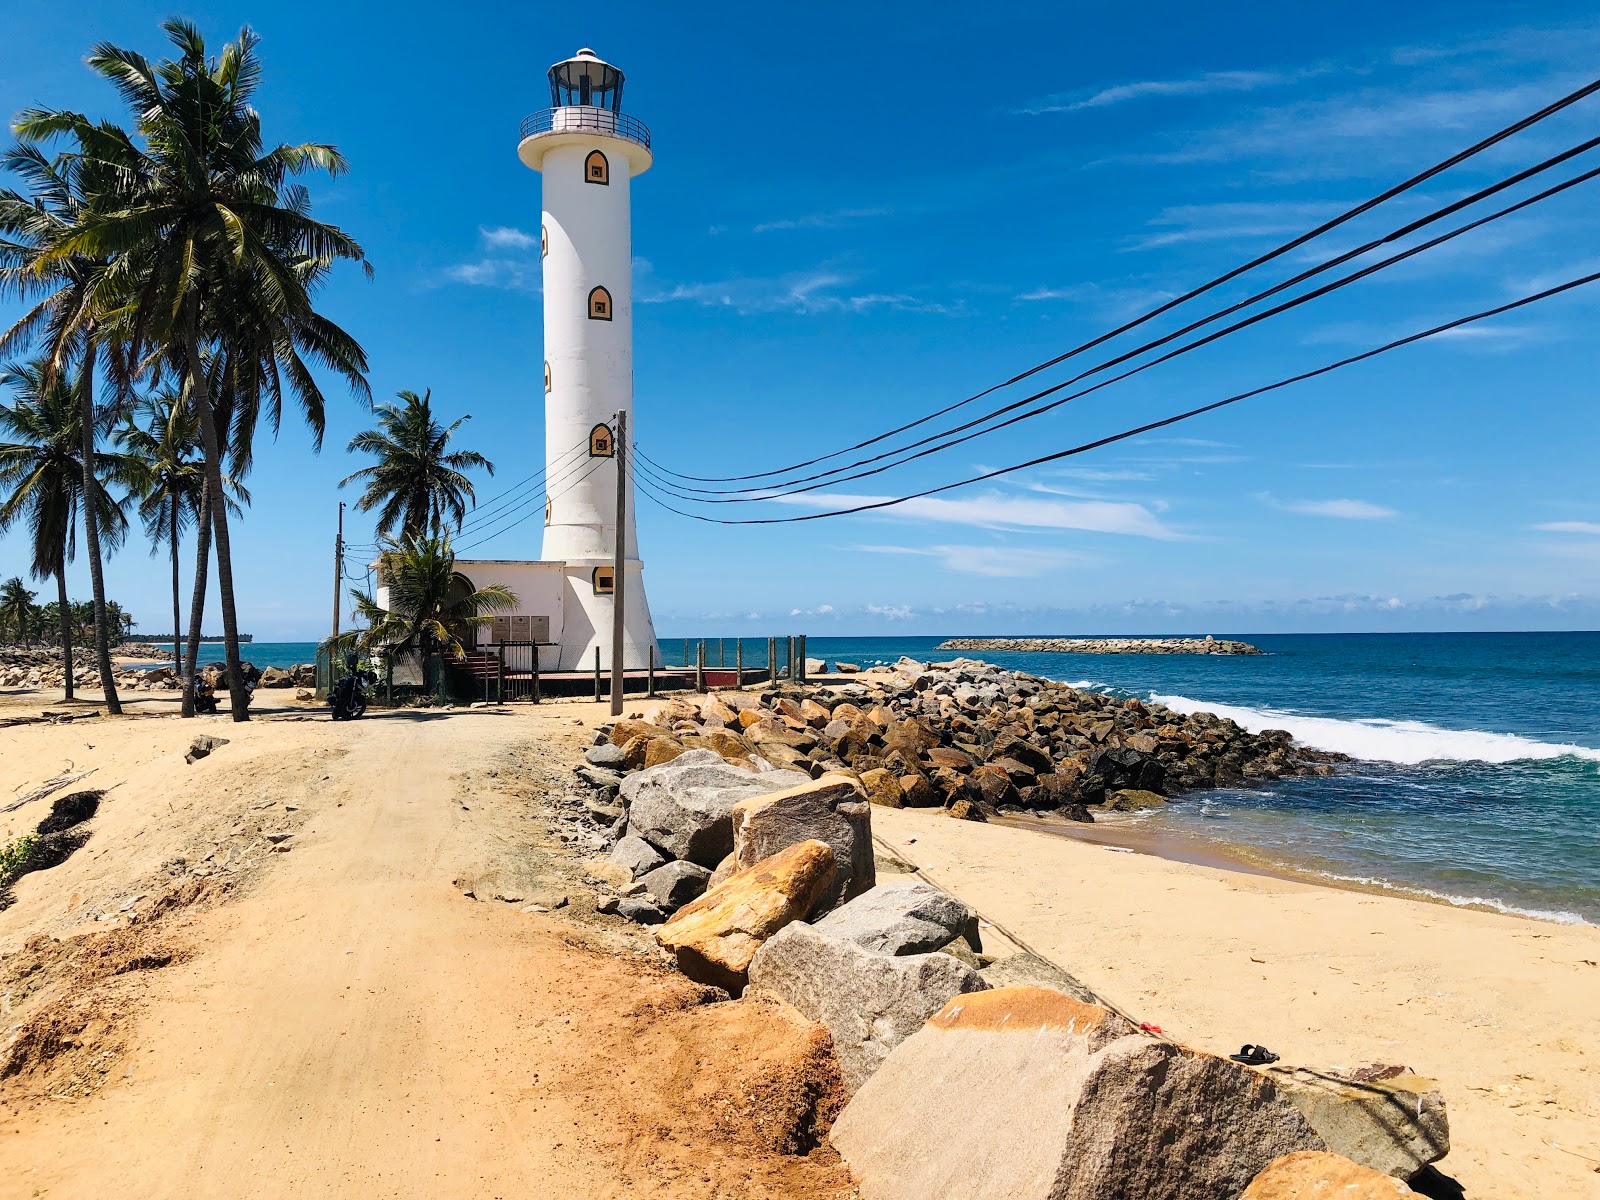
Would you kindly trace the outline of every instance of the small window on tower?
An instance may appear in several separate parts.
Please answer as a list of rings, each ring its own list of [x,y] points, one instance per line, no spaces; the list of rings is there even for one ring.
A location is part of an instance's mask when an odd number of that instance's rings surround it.
[[[588,304],[588,315],[590,319],[608,321],[612,320],[612,299],[607,289],[603,285],[595,288],[589,293]]]
[[[614,443],[611,429],[606,424],[598,424],[591,431],[589,452],[591,457],[613,457]]]
[[[552,386],[551,368],[547,360],[544,364],[544,390],[546,394],[550,393]]]
[[[547,228],[541,224],[541,257],[547,256],[549,245]]]
[[[585,159],[585,180],[589,183],[603,185],[609,185],[609,166],[607,157],[598,149],[591,152]]]
[[[553,508],[553,501],[547,499],[545,510],[545,520],[544,522],[547,527],[551,524]]]
[[[613,594],[615,589],[614,568],[602,566],[595,568],[592,577],[593,587],[595,594]]]

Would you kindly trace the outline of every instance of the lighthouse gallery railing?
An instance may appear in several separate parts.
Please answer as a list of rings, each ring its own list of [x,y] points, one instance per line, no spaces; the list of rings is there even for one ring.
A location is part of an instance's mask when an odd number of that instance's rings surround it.
[[[630,115],[596,107],[572,106],[542,110],[529,115],[521,122],[519,141],[540,133],[593,131],[634,141],[648,149],[651,145],[651,136],[647,125]]]

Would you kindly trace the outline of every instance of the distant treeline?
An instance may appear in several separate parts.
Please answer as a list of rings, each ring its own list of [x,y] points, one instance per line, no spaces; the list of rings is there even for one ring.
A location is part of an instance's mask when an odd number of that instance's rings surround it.
[[[136,643],[170,643],[173,635],[168,634],[130,634],[123,637],[123,642]],[[205,642],[223,642],[223,637],[219,635],[202,635],[200,641]],[[238,640],[242,643],[247,643],[253,641],[253,635],[245,634],[240,634]]]

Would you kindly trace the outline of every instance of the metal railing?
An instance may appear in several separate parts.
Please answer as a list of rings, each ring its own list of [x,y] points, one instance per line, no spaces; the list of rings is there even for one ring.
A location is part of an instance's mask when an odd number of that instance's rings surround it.
[[[630,115],[596,107],[573,106],[542,110],[529,115],[521,122],[519,142],[537,134],[556,132],[596,132],[634,141],[649,149],[651,145],[651,135],[647,125]]]

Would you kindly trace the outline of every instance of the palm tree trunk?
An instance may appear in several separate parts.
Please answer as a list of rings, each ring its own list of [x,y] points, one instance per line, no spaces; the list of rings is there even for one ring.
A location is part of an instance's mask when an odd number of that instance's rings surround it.
[[[194,715],[193,683],[197,675],[199,646],[203,630],[204,609],[207,584],[207,571],[211,545],[210,509],[211,503],[210,483],[203,484],[199,519],[197,525],[197,544],[195,577],[192,595],[190,625],[183,669],[180,676],[186,681],[182,704],[182,715],[189,718]]]
[[[64,672],[64,699],[69,701],[74,698],[74,665],[72,659],[72,640],[71,636],[72,618],[65,579],[64,556],[58,561],[55,573],[58,589],[58,596],[60,615],[60,631]]]
[[[182,635],[180,601],[179,544],[178,499],[174,496],[171,500],[170,526],[169,531],[172,577],[173,630],[174,634],[173,651],[174,657],[173,668],[181,678],[183,661],[181,643]]]
[[[108,714],[120,715],[122,710],[112,671],[98,517],[95,500],[98,483],[95,468],[95,428],[94,389],[96,346],[92,336],[87,342],[79,372],[79,417],[81,429],[81,462],[83,474],[85,541],[91,579],[94,620],[94,637],[97,665]]]
[[[190,400],[196,406],[200,419],[207,482],[213,497],[211,516],[214,536],[232,717],[236,723],[248,721],[248,694],[242,673],[231,562],[231,547],[222,475],[222,448],[208,389],[202,383],[198,332],[198,298],[190,297],[185,310],[185,350],[188,360]]]

